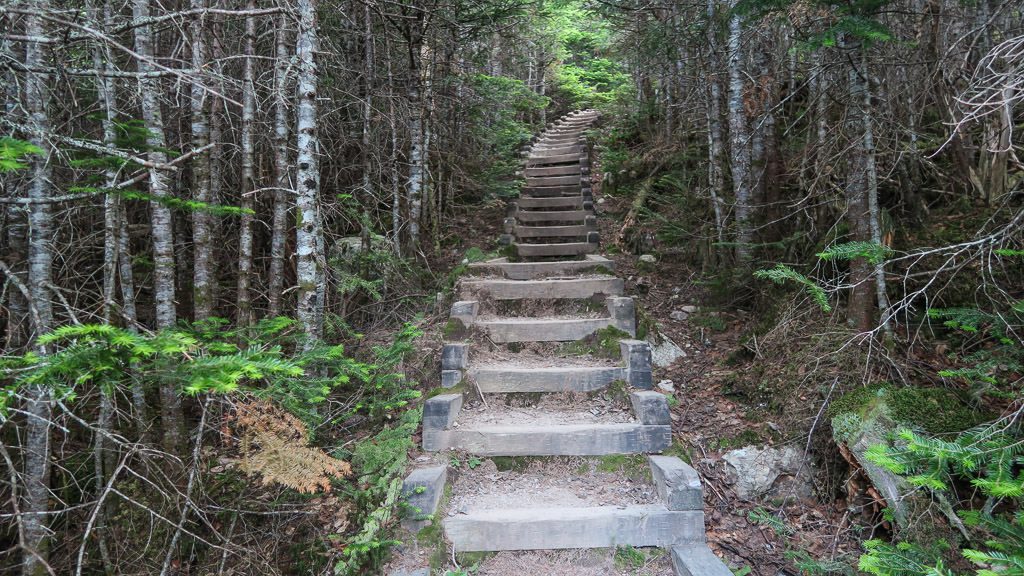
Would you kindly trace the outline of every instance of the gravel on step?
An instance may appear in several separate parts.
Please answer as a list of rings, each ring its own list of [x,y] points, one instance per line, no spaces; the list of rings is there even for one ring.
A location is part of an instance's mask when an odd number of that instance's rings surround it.
[[[525,575],[580,576],[674,576],[668,551],[656,549],[630,549],[618,552],[618,559],[615,550],[607,549],[590,549],[586,550],[530,551],[517,551],[501,552],[484,560],[475,574],[479,576],[521,576]]]
[[[492,460],[485,460],[473,469],[463,465],[452,485],[452,497],[448,509],[448,516],[498,509],[563,508],[610,506],[620,507],[660,503],[655,487],[642,466],[628,474],[616,467],[604,472],[600,467],[600,460],[576,457],[531,460],[524,471],[511,470],[499,471]]]
[[[545,395],[535,403],[528,405],[508,405],[503,400],[502,395],[487,395],[487,403],[476,402],[464,405],[456,421],[456,427],[471,428],[481,426],[550,426],[580,424],[617,424],[636,423],[635,418],[630,407],[613,401],[596,398],[587,399],[583,394],[561,393]]]

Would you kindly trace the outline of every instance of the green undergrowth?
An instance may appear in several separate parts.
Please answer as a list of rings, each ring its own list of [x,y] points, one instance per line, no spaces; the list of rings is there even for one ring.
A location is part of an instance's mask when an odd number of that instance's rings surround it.
[[[662,451],[662,455],[665,456],[676,457],[688,464],[692,464],[693,459],[691,450],[682,444],[673,436],[672,442],[669,447]]]
[[[740,448],[746,446],[759,444],[762,441],[760,435],[754,430],[747,429],[731,436],[728,436],[712,441],[709,447],[716,450],[730,450]]]
[[[651,476],[650,468],[647,456],[643,454],[609,454],[611,455],[600,456],[594,465],[596,470],[600,472],[611,473],[619,473],[634,480],[651,481]]]
[[[615,380],[603,388],[588,393],[588,398],[592,399],[602,396],[606,397],[619,404],[625,404],[629,402],[629,387],[627,382],[623,380]]]
[[[613,326],[608,326],[582,339],[561,345],[558,350],[561,354],[582,356],[587,355],[614,360],[621,359],[619,341],[633,338],[630,334]]]

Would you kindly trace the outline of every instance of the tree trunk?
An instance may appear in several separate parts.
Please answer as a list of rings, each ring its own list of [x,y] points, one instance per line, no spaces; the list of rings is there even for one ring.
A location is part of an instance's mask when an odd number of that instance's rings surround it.
[[[422,98],[422,73],[420,69],[420,46],[411,44],[409,54],[409,72],[410,78],[408,96],[408,103],[410,114],[408,125],[410,143],[409,160],[409,171],[406,187],[409,210],[409,242],[412,253],[416,252],[420,245],[420,222],[425,174],[426,151],[425,153],[424,109]]]
[[[191,213],[193,229],[194,262],[193,267],[193,318],[197,321],[204,320],[213,315],[215,274],[214,237],[214,215],[204,210],[196,210]],[[194,149],[200,149],[210,142],[209,104],[204,83],[206,79],[200,76],[193,81],[190,88],[191,124],[191,141]],[[211,204],[210,152],[205,152],[194,157],[191,162],[192,192],[195,201]],[[193,16],[190,26],[191,40],[191,62],[194,74],[201,75],[206,65],[206,36],[208,32],[203,13]],[[191,9],[204,10],[207,0],[191,0]]]
[[[22,575],[35,576],[46,573],[49,553],[47,512],[50,495],[51,449],[50,428],[52,408],[52,393],[44,383],[26,388],[24,463],[25,485],[21,519],[25,550]],[[50,67],[43,42],[28,41],[26,45],[25,104],[31,131],[29,141],[43,152],[31,157],[28,198],[42,202],[50,195],[53,153],[48,137],[51,128],[49,114],[49,78],[40,71]],[[52,221],[51,204],[37,201],[29,207],[28,262],[29,305],[33,308],[33,332],[35,339],[53,329],[53,317],[51,293],[52,277]],[[31,38],[43,38],[48,33],[42,16],[50,10],[47,0],[34,0],[30,5],[34,11],[25,16],[25,35]],[[44,354],[49,351],[39,346],[38,352]]]
[[[362,115],[361,146],[362,164],[362,195],[360,202],[362,213],[362,218],[360,224],[360,232],[364,253],[368,253],[371,249],[370,208],[374,203],[373,186],[371,182],[371,177],[373,165],[373,155],[371,151],[371,141],[373,98],[375,65],[374,56],[373,17],[370,5],[366,2],[363,13],[364,24],[363,39],[364,56],[363,77],[363,87],[364,93]]]
[[[854,63],[862,63],[860,53],[864,48],[859,45],[848,45],[853,47],[852,62],[848,72],[848,94],[849,98],[847,128],[850,138],[855,139],[845,193],[847,206],[847,218],[851,241],[871,242],[874,236],[872,221],[871,180],[874,169],[874,152],[866,147],[866,128],[870,122],[870,114],[864,105],[868,103],[866,70],[858,70]],[[864,258],[856,258],[850,261],[850,295],[847,314],[849,323],[856,329],[862,332],[870,330],[874,324],[875,299],[872,289],[873,266]]]
[[[307,339],[306,348],[311,347],[322,338],[323,303],[321,288],[318,284],[322,276],[321,267],[321,235],[318,197],[320,180],[317,130],[317,69],[315,54],[318,48],[316,13],[316,0],[297,0],[299,26],[297,35],[298,83],[296,201],[298,217],[296,240],[297,250],[297,317],[303,328]]]
[[[719,72],[719,62],[717,24],[715,0],[707,0],[707,28],[708,58],[707,68],[710,72],[707,82],[709,104],[707,110],[708,134],[708,174],[710,194],[714,213],[717,239],[719,243],[724,242],[724,227],[725,217],[722,203],[725,193],[723,170],[723,153],[724,131],[722,124],[721,97],[721,84]]]
[[[161,201],[170,197],[170,188],[167,175],[161,170],[151,167],[149,171],[150,192],[155,199],[150,205],[151,213],[151,230],[154,258],[154,301],[157,329],[173,327],[176,321],[175,292],[175,270],[172,216],[171,209]],[[137,61],[142,114],[147,131],[147,160],[155,165],[162,165],[167,163],[166,145],[160,99],[160,85],[158,77],[153,75],[154,41],[151,25],[145,24],[134,28],[135,50],[138,55]],[[163,384],[160,388],[163,443],[166,450],[177,453],[182,444],[183,417],[180,399],[173,384]],[[151,16],[149,0],[133,0],[133,18],[138,21],[147,21]]]
[[[752,235],[750,218],[751,214],[750,173],[751,154],[750,149],[751,141],[744,99],[742,32],[742,21],[737,13],[730,18],[728,43],[729,95],[728,102],[729,124],[730,165],[735,204],[735,217],[737,229],[736,246],[736,259],[743,266],[750,261]]]
[[[389,163],[392,191],[392,235],[393,249],[396,256],[401,257],[402,253],[401,232],[402,228],[401,191],[398,148],[399,144],[395,102],[396,96],[394,89],[394,80],[388,35],[384,34],[385,48],[384,53],[386,57],[389,92],[388,102],[389,108],[389,126],[391,141]]]
[[[273,211],[269,289],[269,313],[271,317],[281,315],[282,305],[287,242],[289,229],[288,217],[292,201],[290,190],[288,141],[289,137],[288,102],[287,97],[289,60],[287,47],[289,18],[286,13],[282,13],[279,18],[275,41],[276,47],[274,86],[275,99],[274,142],[275,190]]]
[[[250,287],[253,261],[253,230],[255,202],[253,196],[255,189],[255,158],[254,143],[255,103],[254,65],[256,32],[256,16],[248,15],[245,21],[244,64],[242,91],[241,142],[242,167],[241,205],[243,212],[240,219],[237,294],[237,324],[242,327],[248,327],[253,321]],[[253,12],[256,8],[254,0],[248,0],[247,9]]]

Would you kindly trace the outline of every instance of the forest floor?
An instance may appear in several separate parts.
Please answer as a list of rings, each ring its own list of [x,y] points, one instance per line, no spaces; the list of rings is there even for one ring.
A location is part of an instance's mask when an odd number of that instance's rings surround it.
[[[764,319],[744,309],[714,304],[700,272],[668,255],[653,265],[640,262],[639,255],[623,253],[613,246],[605,246],[603,253],[616,262],[616,273],[626,280],[626,294],[634,296],[640,310],[655,323],[657,330],[687,353],[666,368],[654,368],[654,383],[671,387],[678,402],[671,411],[674,437],[690,455],[691,465],[699,472],[704,484],[707,537],[712,550],[737,571],[748,565],[754,575],[775,576],[799,571],[799,560],[829,558],[850,562],[859,554],[859,540],[851,529],[845,498],[791,498],[784,502],[752,502],[739,497],[722,456],[728,451],[750,445],[793,446],[804,452],[811,424],[804,410],[769,410],[765,403],[735,392],[739,380],[750,379],[751,366],[736,360],[750,355],[746,339]],[[602,239],[616,238],[632,199],[625,197],[601,196],[595,181],[595,197],[600,201],[598,218]],[[787,355],[757,359],[757,372],[786,374],[797,360]],[[819,404],[795,386],[778,391],[781,402],[805,401],[806,406]],[[751,512],[765,510],[784,521],[779,530],[750,521]],[[827,481],[814,480],[820,492],[830,492]],[[673,312],[683,312],[683,307],[690,311],[685,319],[672,319]]]

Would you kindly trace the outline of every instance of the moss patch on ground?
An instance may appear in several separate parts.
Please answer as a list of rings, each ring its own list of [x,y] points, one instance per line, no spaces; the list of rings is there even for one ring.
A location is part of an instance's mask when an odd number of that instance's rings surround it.
[[[582,339],[564,344],[558,348],[560,353],[571,355],[592,355],[596,357],[617,360],[621,359],[621,353],[619,344],[620,340],[633,338],[630,334],[613,326],[608,326]]]

